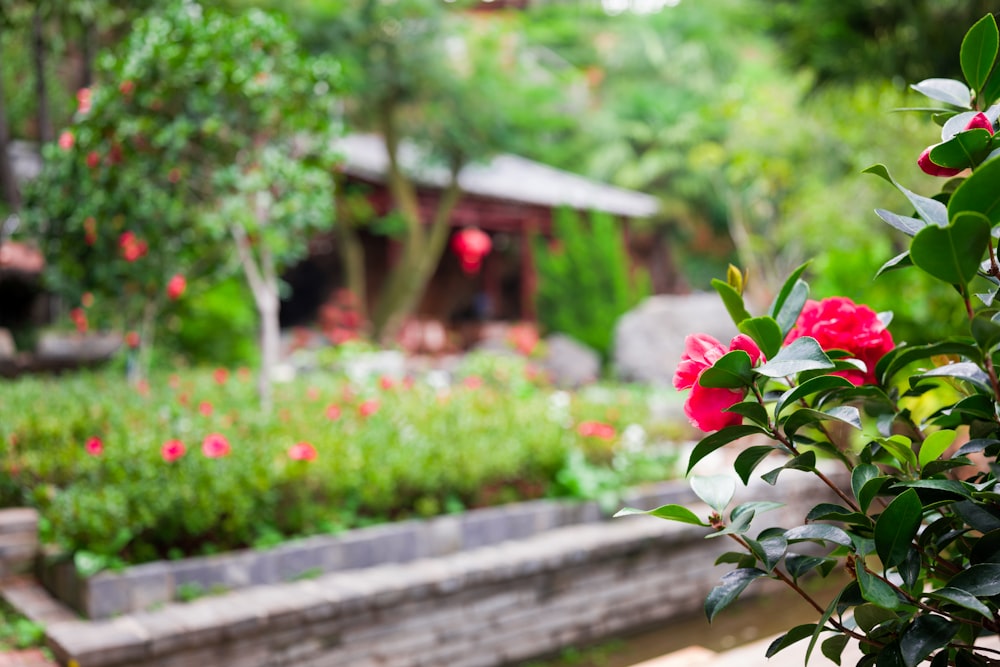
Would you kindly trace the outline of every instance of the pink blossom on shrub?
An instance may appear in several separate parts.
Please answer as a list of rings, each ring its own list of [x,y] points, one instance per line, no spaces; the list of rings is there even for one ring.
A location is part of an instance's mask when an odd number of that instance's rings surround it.
[[[171,277],[166,286],[166,293],[169,300],[177,300],[182,296],[186,289],[186,280],[184,276],[180,274],[176,274]]]
[[[483,381],[481,377],[473,375],[474,376],[467,376],[463,381],[463,385],[467,388],[474,390],[478,389],[483,385]]]
[[[208,458],[221,458],[229,455],[231,450],[230,444],[224,435],[217,433],[212,433],[205,437],[202,444],[202,453]]]
[[[228,381],[229,375],[228,369],[220,367],[213,371],[213,378],[216,383],[220,385],[224,384]]]
[[[875,365],[883,356],[894,348],[894,342],[890,333],[872,309],[865,305],[859,305],[845,297],[831,297],[818,302],[811,300],[807,301],[794,328],[789,333],[786,344],[802,336],[812,336],[825,351],[842,350],[865,363],[867,371],[841,371],[834,374],[844,377],[856,385],[867,384],[876,384]]]
[[[325,414],[328,419],[332,421],[335,421],[339,419],[341,415],[341,408],[335,404],[330,404],[326,409]]]
[[[740,334],[733,338],[728,349],[712,336],[703,333],[686,336],[684,353],[673,378],[673,386],[679,390],[692,389],[685,403],[684,411],[692,425],[706,432],[740,424],[742,420],[741,415],[722,411],[743,400],[745,392],[731,389],[702,387],[699,383],[700,375],[728,352],[742,350],[748,353],[752,364],[756,364],[764,358],[757,344],[748,336]]]
[[[306,461],[311,461],[317,459],[317,452],[314,446],[307,442],[299,442],[289,448],[288,453],[289,458],[293,460]]]
[[[76,96],[78,104],[78,112],[82,114],[88,114],[91,108],[92,98],[92,93],[90,89],[85,87],[78,90]]]
[[[85,451],[90,455],[95,457],[103,455],[103,443],[99,437],[90,437],[85,444]]]
[[[359,406],[358,411],[361,417],[366,418],[375,414],[379,409],[380,406],[377,400],[368,400],[363,402]]]
[[[388,390],[392,389],[395,383],[391,377],[387,376],[381,376],[379,379],[379,385],[382,390]]]
[[[58,145],[63,151],[67,151],[71,150],[75,142],[75,136],[71,131],[67,130],[61,133],[58,139]]]
[[[183,443],[179,440],[173,439],[165,442],[161,448],[161,456],[165,462],[170,463],[175,461],[180,458],[186,453],[186,449]]]
[[[612,425],[597,421],[583,421],[577,427],[578,434],[584,437],[593,437],[605,440],[613,440],[616,435],[616,430]]]
[[[207,417],[212,415],[214,409],[212,403],[208,401],[202,401],[199,405],[198,410],[202,415]]]
[[[90,151],[87,155],[85,159],[86,163],[89,168],[93,169],[97,168],[100,164],[100,155],[95,151]]]

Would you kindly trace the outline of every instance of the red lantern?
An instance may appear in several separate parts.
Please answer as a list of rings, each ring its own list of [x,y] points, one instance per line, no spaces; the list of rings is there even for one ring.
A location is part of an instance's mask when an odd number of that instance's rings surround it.
[[[483,258],[491,251],[492,245],[490,237],[485,233],[477,228],[465,228],[455,233],[452,238],[451,247],[460,260],[462,270],[468,274],[479,273]]]

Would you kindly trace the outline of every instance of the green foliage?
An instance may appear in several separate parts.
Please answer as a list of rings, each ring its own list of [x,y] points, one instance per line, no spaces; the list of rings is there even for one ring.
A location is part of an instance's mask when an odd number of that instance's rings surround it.
[[[125,564],[270,543],[284,538],[546,494],[571,495],[578,492],[555,481],[575,450],[589,466],[615,471],[615,480],[606,479],[601,491],[665,476],[672,470],[673,450],[658,452],[647,446],[657,431],[637,425],[651,423],[648,394],[608,390],[575,397],[528,380],[524,361],[473,359],[461,382],[372,380],[355,384],[328,373],[276,387],[274,415],[254,410],[254,391],[248,370],[191,371],[176,375],[157,374],[136,389],[109,374],[18,380],[0,386],[0,505],[32,505],[41,509],[46,538],[72,553],[82,572]],[[228,455],[210,459],[203,451],[204,438],[212,433],[224,435],[231,449]],[[609,425],[611,438],[579,433],[579,423],[598,420]],[[299,442],[313,444],[315,460],[293,460],[288,450]],[[169,440],[179,440],[187,451],[169,462],[162,448]]]
[[[185,299],[180,301],[167,321],[160,341],[166,349],[193,364],[216,364],[226,367],[256,364],[258,357],[256,338],[256,317],[249,291],[241,281],[231,278],[200,292],[192,289]]]
[[[8,651],[32,648],[40,648],[44,646],[45,635],[43,626],[28,619],[17,613],[5,602],[0,601],[0,654]]]
[[[614,325],[618,318],[650,294],[648,276],[637,270],[633,271],[622,237],[622,226],[611,216],[593,213],[585,223],[574,211],[565,209],[557,212],[553,224],[554,247],[547,247],[540,239],[533,245],[533,258],[538,274],[536,306],[540,323],[548,330],[567,334],[599,352],[605,361],[610,357]]]
[[[977,645],[980,638],[995,634],[1000,586],[997,457],[1000,452],[1000,384],[995,366],[1000,359],[1000,330],[994,302],[1000,283],[993,229],[1000,221],[996,213],[1000,142],[995,135],[1000,83],[994,89],[1000,33],[991,14],[972,27],[961,47],[961,63],[970,83],[938,79],[913,86],[933,100],[943,144],[971,132],[973,140],[957,139],[958,146],[974,147],[952,171],[927,161],[934,147],[925,150],[919,163],[926,173],[952,177],[933,197],[924,197],[899,184],[882,164],[866,170],[896,187],[908,203],[902,215],[881,210],[877,214],[904,237],[908,261],[894,263],[900,274],[921,273],[949,287],[954,309],[966,318],[963,333],[924,345],[880,345],[878,358],[867,359],[875,374],[853,381],[860,353],[842,349],[883,334],[883,324],[838,298],[827,301],[837,312],[815,309],[792,296],[805,289],[800,270],[785,282],[766,317],[752,318],[727,302],[739,326],[763,349],[769,337],[750,322],[792,319],[801,335],[790,339],[764,361],[747,366],[745,352],[725,354],[702,339],[691,343],[676,377],[694,380],[687,413],[719,414],[719,391],[734,392],[737,403],[723,411],[740,416],[699,441],[690,456],[689,471],[709,454],[751,435],[759,436],[736,456],[732,469],[746,485],[762,462],[778,455],[784,462],[759,476],[773,486],[784,469],[813,474],[818,503],[792,528],[754,524],[750,519],[765,508],[760,502],[732,506],[732,482],[725,478],[692,478],[692,487],[713,510],[705,522],[693,511],[672,504],[646,512],[660,518],[711,527],[710,537],[728,536],[744,551],[724,561],[737,564],[709,594],[704,607],[709,620],[732,603],[754,581],[767,578],[785,582],[822,612],[816,623],[794,626],[768,648],[768,657],[796,642],[808,639],[807,660],[817,647],[837,663],[846,645],[856,642],[863,656],[858,665],[968,665],[993,663],[992,650]],[[852,578],[830,601],[814,599],[795,582],[808,572],[824,576],[844,568]],[[911,287],[906,298],[921,299],[924,293]],[[819,344],[835,330],[837,344]],[[812,543],[809,557],[800,551],[803,542]],[[980,132],[988,134],[986,146],[980,146]],[[721,289],[729,302],[734,293]]]

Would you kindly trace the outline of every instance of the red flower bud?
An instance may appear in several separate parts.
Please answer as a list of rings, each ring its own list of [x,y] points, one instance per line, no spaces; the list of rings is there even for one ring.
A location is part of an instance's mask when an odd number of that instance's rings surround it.
[[[171,300],[176,300],[182,296],[186,289],[186,280],[184,276],[180,274],[175,274],[169,281],[166,288],[167,297]]]

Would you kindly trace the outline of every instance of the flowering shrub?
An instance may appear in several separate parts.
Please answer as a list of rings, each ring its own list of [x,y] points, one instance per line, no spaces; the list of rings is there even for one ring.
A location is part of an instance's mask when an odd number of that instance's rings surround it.
[[[931,78],[912,87],[934,101],[933,118],[941,124],[941,141],[919,154],[917,165],[926,173],[951,179],[931,198],[900,186],[882,164],[866,169],[895,186],[909,204],[904,215],[879,208],[877,215],[908,238],[906,251],[886,263],[878,273],[912,267],[952,286],[968,325],[959,335],[919,346],[893,341],[883,318],[843,297],[810,302],[803,266],[790,276],[764,316],[753,317],[745,308],[739,272],[713,283],[741,332],[754,340],[763,357],[701,336],[690,339],[674,383],[691,389],[688,413],[694,423],[710,433],[693,448],[687,471],[721,448],[738,443],[732,471],[745,484],[765,465],[764,481],[773,485],[789,470],[814,475],[818,502],[796,526],[760,528],[756,519],[778,503],[748,501],[732,507],[736,481],[727,476],[693,477],[692,487],[710,509],[706,519],[684,506],[668,505],[647,512],[663,518],[703,526],[735,544],[718,562],[735,566],[708,595],[704,608],[710,620],[757,579],[777,579],[801,594],[816,609],[817,619],[789,629],[768,648],[768,657],[798,641],[808,640],[807,660],[816,648],[839,665],[845,646],[855,642],[862,655],[859,665],[996,665],[998,652],[977,641],[1000,630],[1000,500],[997,490],[997,456],[1000,452],[1000,383],[996,369],[1000,356],[1000,270],[994,240],[1000,217],[1000,144],[994,131],[1000,111],[1000,31],[989,13],[969,30],[960,49],[960,63],[967,82]],[[831,600],[816,599],[799,584],[805,576],[847,573],[848,581]],[[920,299],[918,292],[900,298]]]
[[[273,417],[254,409],[254,389],[249,372],[223,369],[153,375],[142,392],[107,374],[24,379],[0,385],[0,506],[26,504],[40,508],[49,539],[88,562],[140,561],[254,545],[274,538],[335,530],[368,523],[549,494],[584,494],[590,489],[555,482],[573,451],[621,485],[661,478],[673,469],[675,454],[647,452],[645,445],[659,436],[651,427],[646,395],[621,390],[588,396],[568,394],[525,380],[522,361],[472,358],[460,377],[354,382],[323,374],[278,387]],[[587,422],[602,425],[595,436],[579,434]],[[464,383],[461,377],[478,377],[479,383]]]

